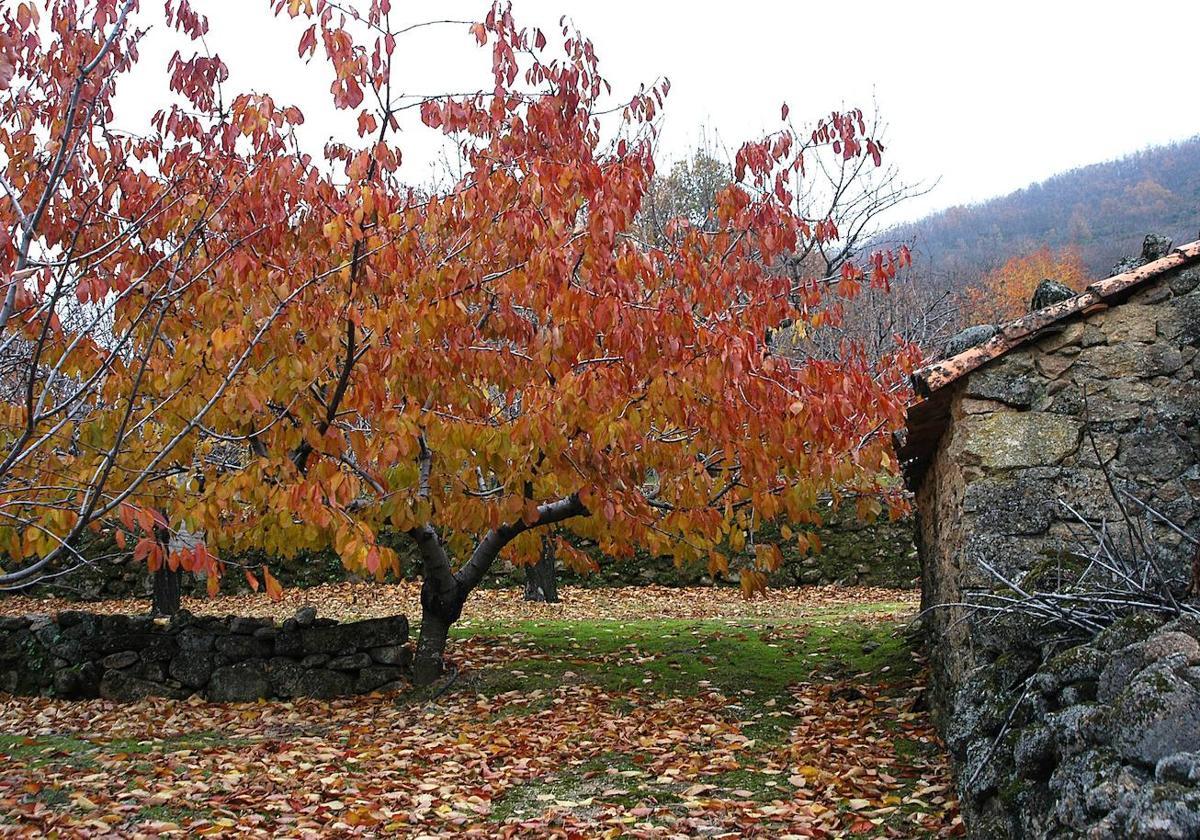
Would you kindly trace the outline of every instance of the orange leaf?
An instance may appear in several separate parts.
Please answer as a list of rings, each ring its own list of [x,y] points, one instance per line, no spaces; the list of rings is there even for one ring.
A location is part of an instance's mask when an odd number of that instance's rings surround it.
[[[156,546],[155,541],[150,537],[142,537],[136,544],[133,551],[133,557],[135,561],[144,562],[148,559],[153,552]]]
[[[275,601],[279,601],[282,597],[283,588],[276,578],[270,572],[266,565],[263,565],[262,570],[268,596]]]

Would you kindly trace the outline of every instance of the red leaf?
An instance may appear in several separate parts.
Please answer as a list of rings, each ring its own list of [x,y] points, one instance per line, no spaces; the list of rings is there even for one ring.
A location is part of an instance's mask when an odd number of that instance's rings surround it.
[[[350,108],[357,108],[362,102],[364,97],[363,92],[357,81],[353,78],[346,79],[346,102]]]
[[[156,545],[153,539],[149,537],[142,537],[136,544],[134,548],[133,555],[135,561],[142,562],[146,561],[153,552]]]
[[[316,24],[312,24],[305,32],[300,39],[298,47],[298,55],[303,57],[305,53],[314,54],[316,49]]]
[[[0,54],[0,90],[5,90],[9,87],[16,70],[15,62],[7,55]]]

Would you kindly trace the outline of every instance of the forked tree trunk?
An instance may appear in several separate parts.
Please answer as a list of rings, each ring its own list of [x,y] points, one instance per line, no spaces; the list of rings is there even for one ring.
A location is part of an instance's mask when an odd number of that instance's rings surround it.
[[[450,628],[460,617],[466,597],[481,581],[503,548],[517,536],[532,527],[552,525],[574,516],[588,515],[588,510],[576,494],[565,498],[538,506],[538,516],[534,522],[521,521],[500,526],[491,530],[480,540],[468,561],[456,572],[452,570],[450,559],[441,544],[437,531],[429,524],[413,528],[408,533],[415,541],[423,561],[423,580],[421,593],[422,621],[414,658],[413,677],[415,685],[429,685],[444,671],[444,654]],[[428,459],[422,465],[423,474],[427,475]]]
[[[165,563],[153,573],[152,613],[157,616],[171,616],[179,612],[181,605],[181,583],[182,571],[179,567],[172,571]]]
[[[526,567],[524,600],[534,602],[557,603],[559,599],[557,593],[556,558],[555,544],[552,535],[542,535],[540,556],[537,563]]]

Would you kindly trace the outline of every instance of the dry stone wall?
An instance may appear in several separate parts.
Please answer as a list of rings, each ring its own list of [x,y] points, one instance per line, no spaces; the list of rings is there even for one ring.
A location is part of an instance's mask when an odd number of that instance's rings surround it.
[[[126,702],[152,696],[183,698],[197,693],[211,701],[247,701],[261,698],[332,697],[384,690],[407,678],[411,664],[408,623],[404,615],[345,623],[318,618],[310,607],[278,625],[271,619],[232,617],[198,617],[182,611],[170,620],[69,611],[50,616],[0,617],[0,691],[72,698],[98,697]]]
[[[1185,617],[1164,623],[1161,617],[1135,613],[1108,628],[1091,642],[1063,650],[1050,643],[1040,650],[1018,647],[971,673],[957,692],[955,711],[945,726],[945,738],[957,765],[961,806],[972,838],[1089,838],[1093,840],[1141,840],[1200,837],[1200,621]]]
[[[916,489],[924,613],[932,668],[933,710],[954,760],[964,820],[972,838],[1200,838],[1200,622],[1185,615],[1166,623],[1165,617],[1134,612],[1091,639],[1070,638],[1027,615],[973,610],[1001,586],[998,576],[1025,591],[1053,589],[1056,576],[1084,566],[1097,544],[1079,518],[1093,526],[1107,522],[1117,545],[1124,541],[1120,497],[1148,535],[1149,556],[1184,598],[1200,536],[1200,267],[1168,271],[1118,304],[1064,324],[988,363],[936,395],[945,400],[950,419]]]
[[[979,369],[951,388],[950,422],[917,492],[923,597],[936,633],[945,643],[935,646],[935,684],[944,693],[972,667],[1013,643],[1007,634],[995,639],[987,622],[955,605],[997,586],[988,565],[1012,581],[1030,580],[1081,552],[1079,524],[1062,501],[1092,522],[1119,522],[1122,516],[1108,482],[1140,499],[1193,538],[1200,533],[1200,267],[1173,271],[1139,289],[1128,301],[1067,324]],[[1153,536],[1158,563],[1177,581],[1187,581],[1195,549],[1177,530],[1140,511]]]

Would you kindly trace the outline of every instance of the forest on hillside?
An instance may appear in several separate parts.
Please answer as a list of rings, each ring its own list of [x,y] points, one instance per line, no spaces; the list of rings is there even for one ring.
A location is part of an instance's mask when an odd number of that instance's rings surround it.
[[[1185,141],[1145,150],[1117,160],[1076,168],[1003,196],[974,205],[954,207],[889,231],[886,238],[912,243],[918,271],[938,276],[951,287],[962,288],[1011,259],[1044,248],[1077,250],[1090,276],[1105,277],[1122,257],[1139,253],[1144,235],[1153,232],[1171,237],[1177,244],[1196,239],[1200,230],[1200,135]]]

